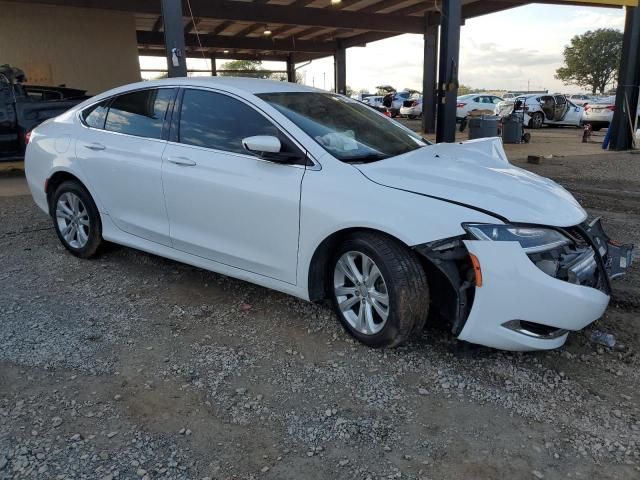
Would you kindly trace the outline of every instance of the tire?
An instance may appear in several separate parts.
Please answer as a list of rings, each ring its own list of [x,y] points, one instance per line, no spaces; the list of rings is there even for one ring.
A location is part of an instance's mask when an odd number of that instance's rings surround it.
[[[56,233],[61,243],[69,252],[78,257],[86,259],[95,256],[103,243],[101,219],[96,205],[88,191],[79,182],[71,180],[59,185],[51,198],[50,211]]]
[[[602,130],[603,127],[601,126],[594,126],[596,127],[592,127],[592,131],[598,132]]]
[[[415,115],[408,115],[408,119],[413,120],[414,120],[418,117]]]
[[[540,127],[541,129],[544,124],[544,116],[541,112],[536,112],[531,115],[531,118],[529,124],[530,128],[535,129],[539,129]]]
[[[347,238],[335,252],[329,268],[329,290],[335,310],[343,326],[355,339],[373,348],[395,347],[403,343],[414,333],[420,333],[424,327],[427,319],[429,307],[429,290],[425,272],[415,253],[394,239],[378,233],[360,233]],[[362,281],[358,281],[351,264],[357,268]],[[374,264],[367,270],[368,261]],[[386,320],[379,312],[386,313]]]

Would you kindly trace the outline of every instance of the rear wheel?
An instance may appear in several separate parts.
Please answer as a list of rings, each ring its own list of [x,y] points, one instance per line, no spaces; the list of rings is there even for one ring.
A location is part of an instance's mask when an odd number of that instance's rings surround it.
[[[530,124],[530,128],[537,129],[542,128],[542,127],[544,123],[544,116],[541,112],[536,112],[531,115]]]
[[[415,254],[402,244],[384,235],[375,233],[363,233],[346,240],[335,253],[332,264],[332,276],[330,285],[334,307],[342,324],[351,335],[361,342],[372,347],[393,347],[399,345],[408,339],[412,333],[421,331],[424,327],[428,314],[429,292],[425,273]]]
[[[65,181],[54,192],[51,203],[51,212],[55,229],[59,239],[65,248],[74,255],[83,258],[89,258],[95,255],[103,242],[102,237],[101,222],[98,210],[89,192],[79,183],[75,181]]]

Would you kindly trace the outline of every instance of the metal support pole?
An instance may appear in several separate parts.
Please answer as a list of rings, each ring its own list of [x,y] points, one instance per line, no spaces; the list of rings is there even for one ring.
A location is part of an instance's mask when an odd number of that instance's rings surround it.
[[[456,110],[458,86],[458,73],[460,38],[460,32],[462,20],[461,0],[443,0],[442,5],[439,68],[438,99],[438,107],[436,130],[436,142],[454,142],[456,129]]]
[[[296,77],[295,62],[292,54],[289,54],[287,58],[286,64],[287,68],[287,81],[291,83],[296,83]]]
[[[211,75],[213,76],[217,76],[217,71],[216,58],[215,54],[211,54],[210,56],[211,66]]]
[[[638,113],[638,100],[640,85],[640,7],[626,7],[626,18],[620,68],[619,73],[614,116],[610,127],[611,131],[610,150],[627,150],[632,148],[635,134],[633,127],[636,121]]]
[[[162,13],[164,28],[164,35],[169,77],[186,77],[187,75],[184,29],[182,11],[182,4],[181,0],[161,0]]]
[[[346,49],[342,46],[340,41],[338,41],[338,47],[334,55],[334,73],[335,79],[334,84],[336,93],[346,95]]]
[[[435,134],[436,126],[436,106],[438,101],[437,90],[437,61],[438,39],[438,25],[433,22],[433,15],[426,13],[425,18],[424,49],[423,62],[423,80],[422,127],[423,133]]]

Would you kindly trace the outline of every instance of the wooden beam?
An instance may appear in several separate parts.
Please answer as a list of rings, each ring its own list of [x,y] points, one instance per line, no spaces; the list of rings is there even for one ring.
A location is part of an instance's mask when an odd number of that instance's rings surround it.
[[[290,31],[295,29],[299,27],[295,25],[283,25],[272,30],[272,37],[284,36],[288,36],[289,35],[285,35]]]
[[[325,27],[312,27],[301,31],[293,35],[296,38],[304,38],[304,37],[318,33],[326,29]]]
[[[291,38],[277,39],[273,38],[251,37],[243,37],[204,35],[200,35],[200,40],[203,47],[214,48],[242,49],[255,50],[270,50],[291,52],[328,53],[334,52],[336,48],[335,42],[317,42],[310,40],[296,40]],[[158,46],[164,45],[164,36],[159,33],[155,33],[147,31],[137,31],[137,37],[138,45],[149,46],[153,45]],[[193,47],[199,47],[197,36],[193,34],[184,35],[186,46]]]
[[[381,11],[403,3],[401,0],[379,0],[372,5],[367,6],[356,11],[359,13],[372,13]],[[422,1],[421,2],[426,9],[427,7],[426,2]]]
[[[209,32],[209,34],[214,35],[216,35],[222,32],[232,25],[233,25],[233,21],[223,21],[215,27]]]
[[[214,55],[219,61],[236,60],[252,60],[275,61],[287,61],[289,55],[283,54],[267,54],[253,53],[249,54],[235,53],[231,52],[226,54],[220,51],[206,54],[209,55]],[[151,49],[139,49],[138,54],[142,56],[162,57],[166,56],[163,50]],[[191,57],[190,55],[189,58],[201,58],[200,55]]]
[[[381,40],[392,37],[398,34],[386,34],[378,32],[368,32],[370,33],[365,33],[344,39],[341,40],[342,44],[345,48],[356,47],[363,47],[368,43]]]
[[[191,6],[194,13],[203,18],[272,24],[292,24],[308,26],[323,26],[329,28],[362,29],[373,31],[396,33],[423,33],[422,19],[417,17],[404,17],[392,14],[372,14],[328,8],[310,8],[268,4],[254,5],[232,0],[191,0]],[[37,0],[37,3],[75,7],[122,11],[156,15],[160,14],[160,2],[153,0]],[[188,17],[188,11],[183,13]]]
[[[416,4],[408,6],[398,10],[392,11],[393,15],[406,16],[418,13],[423,13],[434,6],[432,3],[429,4],[423,1]]]
[[[257,29],[258,29],[260,25],[256,24],[250,24],[248,26],[233,34],[233,36],[238,37],[243,37],[253,32]]]
[[[153,33],[154,32],[159,32],[163,25],[163,20],[162,16],[158,16],[152,28]]]
[[[200,18],[196,18],[194,19],[189,21],[185,27],[184,29],[184,33],[186,34],[191,33],[194,28],[198,28],[196,27],[201,23],[202,19]]]

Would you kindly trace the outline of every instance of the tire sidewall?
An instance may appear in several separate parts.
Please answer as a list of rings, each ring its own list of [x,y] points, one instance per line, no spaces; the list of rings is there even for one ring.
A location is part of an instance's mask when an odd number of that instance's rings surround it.
[[[50,211],[56,233],[61,243],[70,253],[81,258],[87,258],[93,256],[96,252],[102,241],[102,232],[100,216],[96,205],[88,191],[78,183],[74,181],[65,181],[55,191],[51,199]],[[59,199],[63,194],[69,192],[79,196],[88,213],[90,222],[89,229],[89,238],[86,244],[81,248],[75,248],[68,244],[60,232],[56,216],[56,207]]]
[[[341,323],[348,333],[361,342],[371,347],[378,348],[392,343],[399,333],[399,316],[397,312],[397,300],[395,297],[396,290],[393,277],[385,261],[379,254],[366,240],[358,238],[354,238],[346,241],[337,249],[332,259],[328,287],[333,305]],[[379,269],[385,282],[389,298],[389,315],[386,323],[381,331],[373,335],[365,335],[352,328],[340,310],[334,289],[334,273],[337,262],[343,254],[350,251],[359,252],[364,254],[371,258]]]

